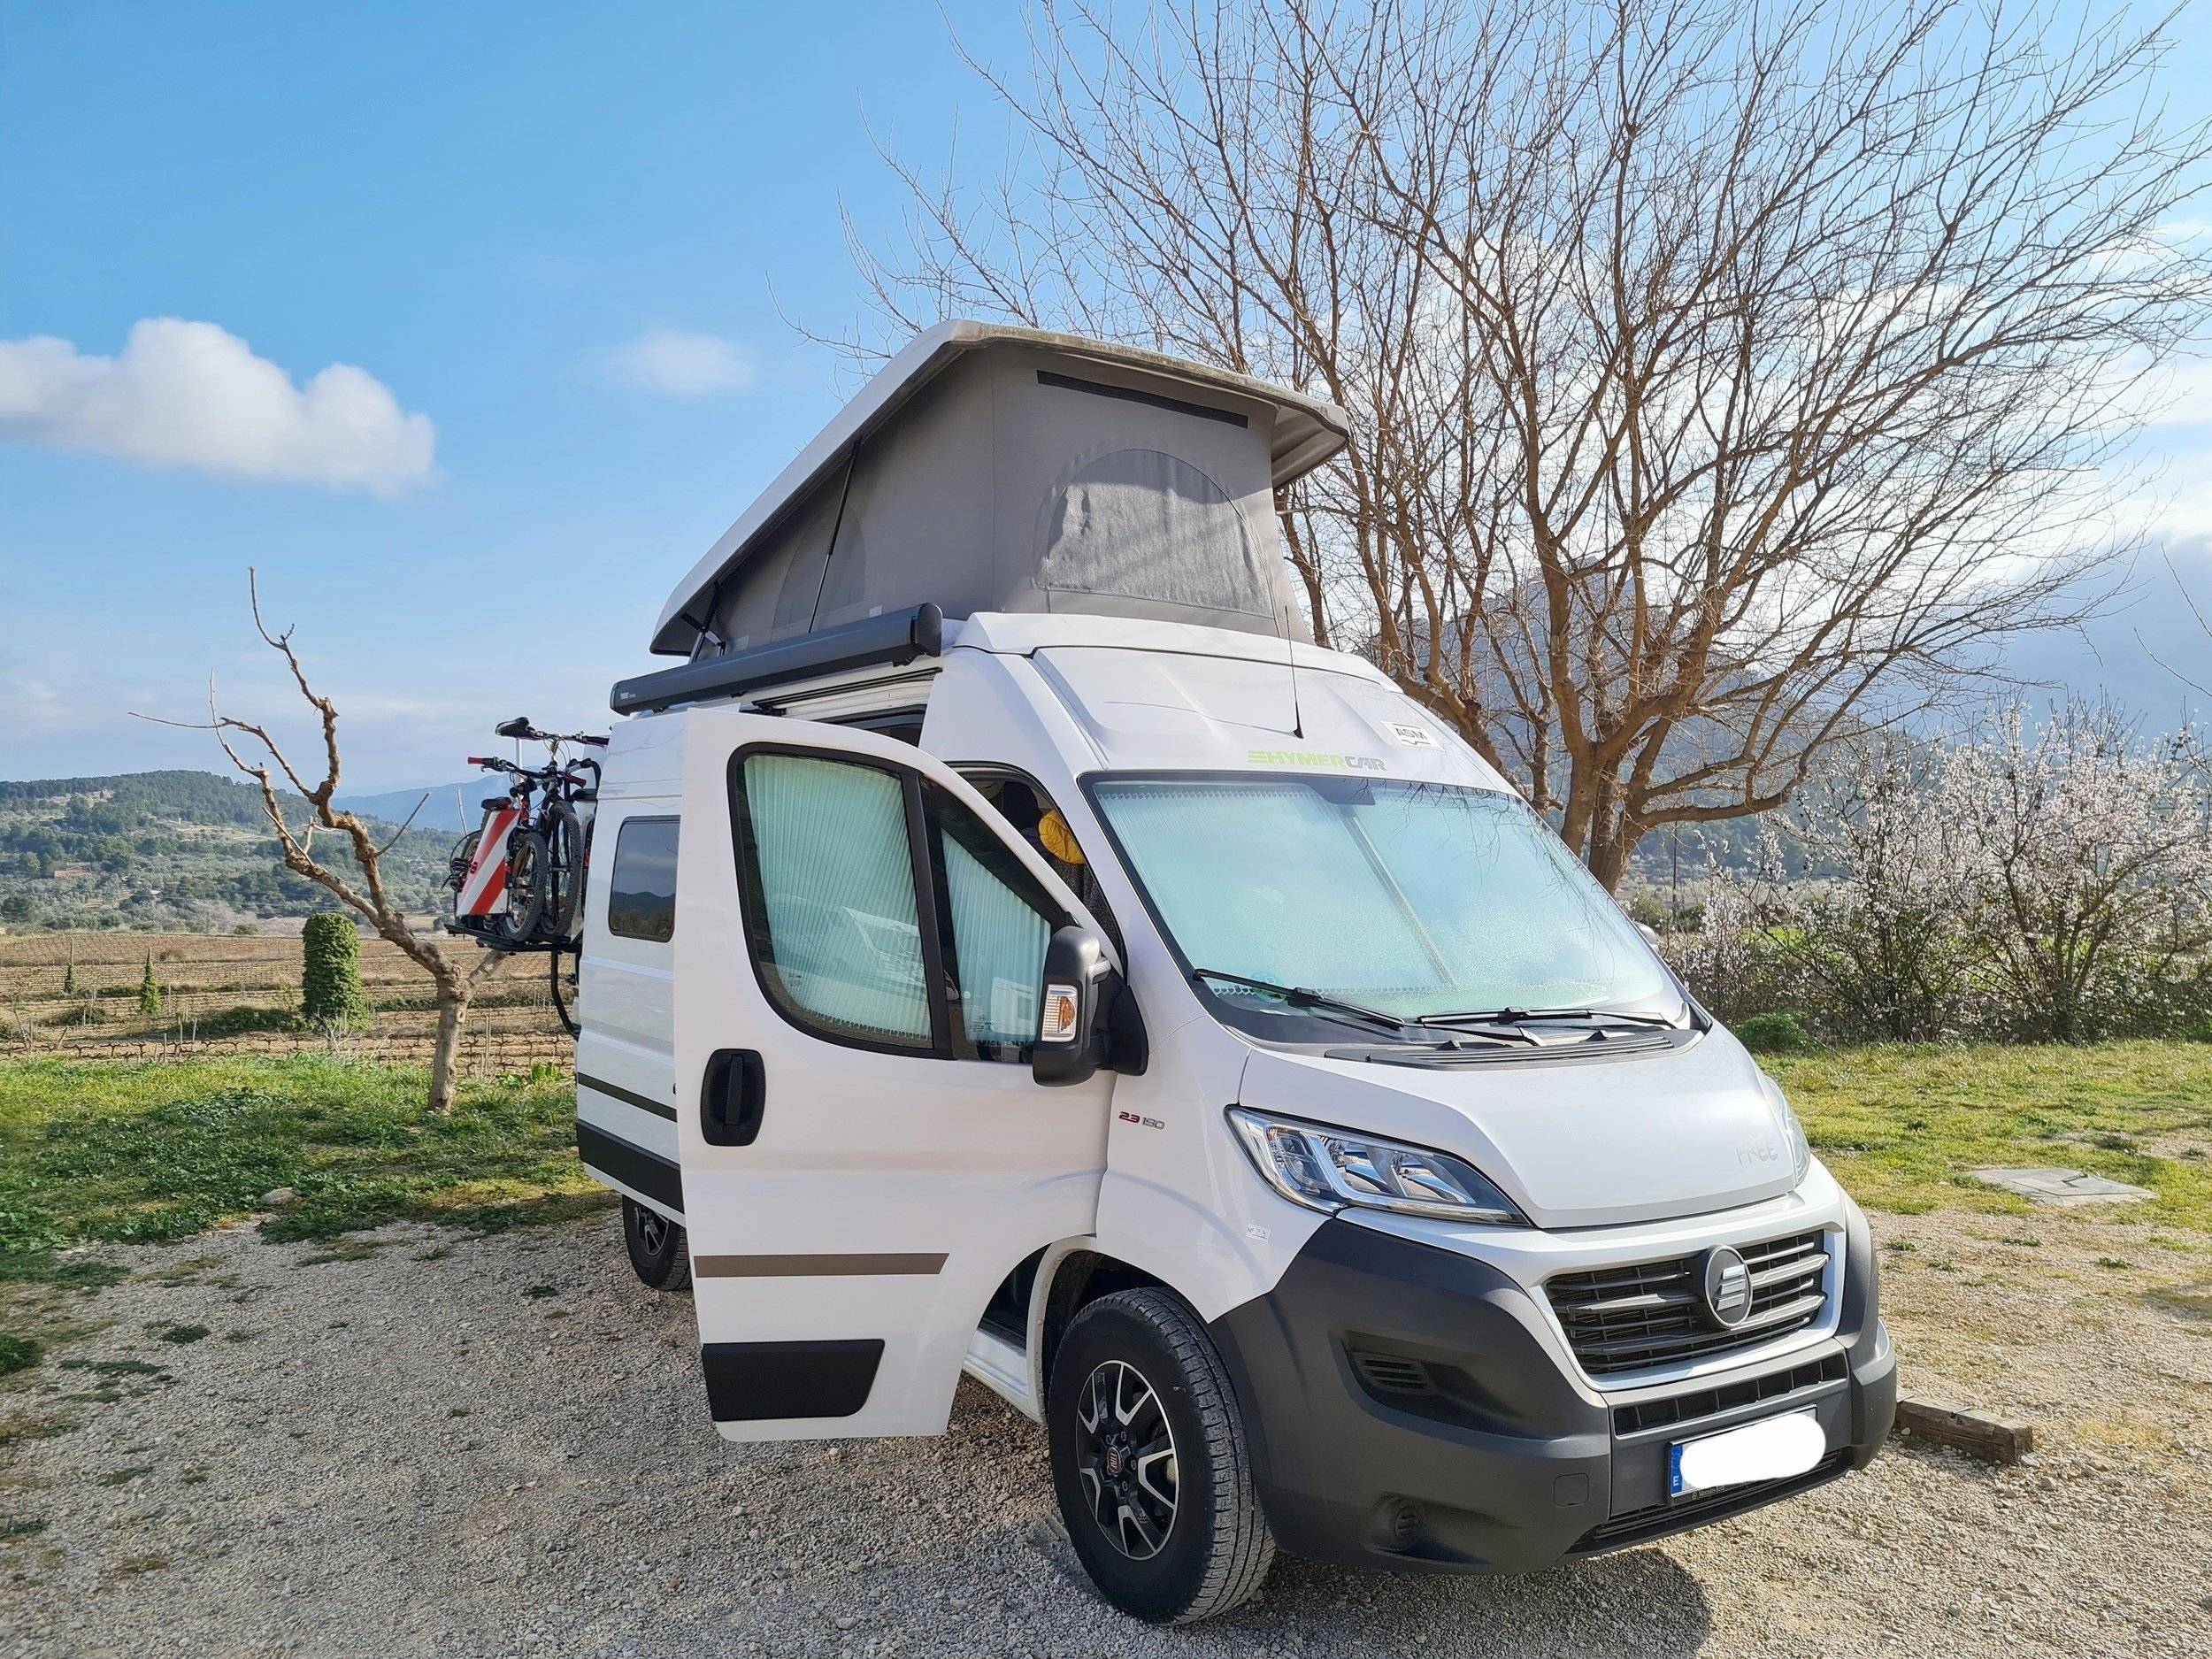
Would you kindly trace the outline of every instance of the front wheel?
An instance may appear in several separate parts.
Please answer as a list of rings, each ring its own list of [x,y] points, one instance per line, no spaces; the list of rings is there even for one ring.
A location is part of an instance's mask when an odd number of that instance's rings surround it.
[[[1202,1325],[1184,1302],[1162,1289],[1146,1288],[1108,1295],[1084,1307],[1071,1324],[1054,1359],[1046,1409],[1054,1485],[1072,1548],[1104,1598],[1121,1611],[1156,1624],[1189,1623],[1229,1610],[1256,1594],[1272,1563],[1273,1541],[1257,1500],[1240,1415],[1224,1365]]]

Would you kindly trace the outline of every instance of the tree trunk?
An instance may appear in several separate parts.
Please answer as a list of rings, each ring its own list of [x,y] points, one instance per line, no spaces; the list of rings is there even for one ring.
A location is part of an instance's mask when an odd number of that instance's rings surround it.
[[[457,1064],[462,1029],[471,999],[466,988],[440,984],[435,1004],[438,1020],[431,1065],[432,1073],[429,1106],[432,1112],[442,1115],[452,1110],[457,1087]]]

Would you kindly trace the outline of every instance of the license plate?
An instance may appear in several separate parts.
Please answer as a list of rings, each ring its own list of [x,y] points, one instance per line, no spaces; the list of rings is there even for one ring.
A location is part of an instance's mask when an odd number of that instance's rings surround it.
[[[1764,1419],[1671,1446],[1669,1458],[1669,1494],[1674,1498],[1732,1486],[1789,1478],[1809,1471],[1827,1451],[1825,1435],[1813,1410],[1806,1410]]]

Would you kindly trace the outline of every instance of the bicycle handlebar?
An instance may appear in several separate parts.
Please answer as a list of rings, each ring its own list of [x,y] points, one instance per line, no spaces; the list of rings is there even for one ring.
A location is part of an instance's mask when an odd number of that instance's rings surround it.
[[[518,717],[500,724],[495,730],[497,735],[518,740],[553,743],[569,743],[604,748],[610,743],[607,736],[589,733],[550,734],[534,726],[526,717]]]

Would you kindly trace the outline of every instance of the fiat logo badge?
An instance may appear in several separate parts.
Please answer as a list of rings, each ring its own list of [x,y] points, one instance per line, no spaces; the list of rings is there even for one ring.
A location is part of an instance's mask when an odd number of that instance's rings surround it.
[[[1701,1288],[1703,1315],[1715,1328],[1730,1331],[1740,1325],[1750,1314],[1752,1300],[1751,1272],[1740,1255],[1732,1248],[1718,1247],[1705,1253]]]

